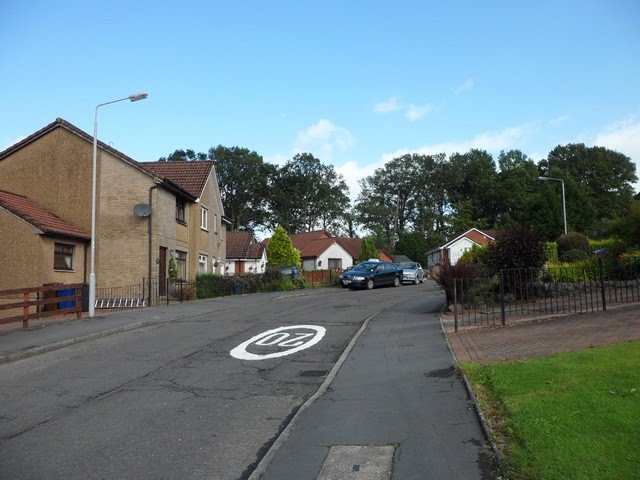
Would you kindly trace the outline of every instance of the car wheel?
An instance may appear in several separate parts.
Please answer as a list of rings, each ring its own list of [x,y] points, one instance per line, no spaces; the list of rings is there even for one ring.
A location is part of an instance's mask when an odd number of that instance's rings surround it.
[[[414,284],[417,285],[420,283],[420,280],[416,277],[414,281]]]
[[[374,288],[375,284],[373,279],[368,279],[366,284],[366,288],[370,290]]]
[[[394,277],[393,286],[395,287],[399,287],[401,284],[399,277],[395,276],[397,277]]]

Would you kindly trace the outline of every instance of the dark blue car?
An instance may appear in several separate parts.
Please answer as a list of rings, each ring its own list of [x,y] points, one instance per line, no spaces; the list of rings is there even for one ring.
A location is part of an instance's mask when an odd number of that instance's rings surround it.
[[[345,288],[361,288],[372,289],[378,286],[390,285],[397,287],[401,285],[402,281],[402,269],[399,269],[397,265],[389,262],[377,261],[366,261],[360,263],[351,269],[342,273],[339,278],[340,285]]]

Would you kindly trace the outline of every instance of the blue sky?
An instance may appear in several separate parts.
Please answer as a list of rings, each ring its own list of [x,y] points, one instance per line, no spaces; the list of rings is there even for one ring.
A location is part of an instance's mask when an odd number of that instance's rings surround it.
[[[483,148],[497,156],[500,150],[516,148],[538,161],[559,144],[578,142],[618,149],[640,166],[640,2],[634,0],[523,2],[342,1],[126,2],[59,2],[0,0],[0,150],[5,148],[61,117],[92,135],[95,105],[145,90],[150,98],[136,103],[123,102],[99,108],[98,138],[139,161],[154,161],[180,148],[206,152],[212,145],[239,146],[258,151],[268,162],[282,163],[298,152],[309,152],[343,173],[355,196],[357,181],[402,153],[466,152],[471,148]]]

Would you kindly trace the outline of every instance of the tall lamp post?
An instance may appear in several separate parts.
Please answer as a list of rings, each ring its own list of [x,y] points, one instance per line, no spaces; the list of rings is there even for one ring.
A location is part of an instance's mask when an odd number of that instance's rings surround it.
[[[92,179],[91,236],[91,261],[89,283],[89,317],[93,318],[95,314],[96,279],[95,274],[95,255],[96,233],[96,205],[97,149],[97,127],[98,111],[99,107],[118,102],[129,100],[133,102],[146,99],[149,95],[146,93],[137,93],[124,98],[119,99],[103,103],[96,106],[94,122],[93,151]]]
[[[565,193],[564,182],[562,179],[547,177],[540,176],[537,180],[544,181],[557,181],[561,183],[562,191],[562,203],[563,213],[564,231],[564,235],[567,235],[567,225],[566,214],[565,197]]]

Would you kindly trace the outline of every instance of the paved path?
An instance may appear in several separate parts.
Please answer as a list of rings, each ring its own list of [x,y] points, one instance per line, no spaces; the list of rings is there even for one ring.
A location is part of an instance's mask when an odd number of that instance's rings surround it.
[[[636,303],[609,309],[605,312],[598,312],[558,317],[538,322],[531,322],[505,327],[498,327],[448,335],[449,342],[457,358],[460,363],[472,361],[483,363],[504,360],[515,360],[543,356],[558,352],[573,351],[617,344],[640,339],[640,304]]]

